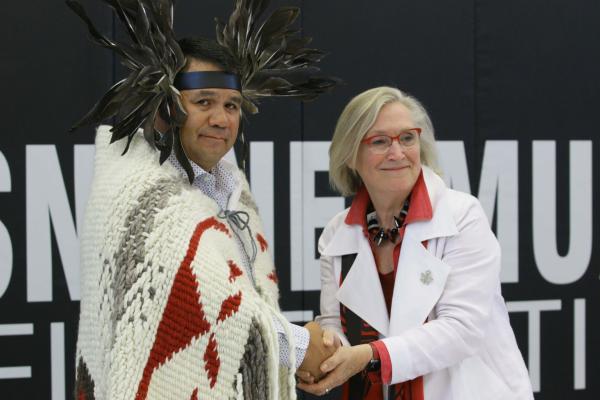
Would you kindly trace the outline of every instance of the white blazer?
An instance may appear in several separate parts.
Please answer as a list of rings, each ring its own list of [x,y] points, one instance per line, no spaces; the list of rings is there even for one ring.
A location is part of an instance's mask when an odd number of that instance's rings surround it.
[[[433,220],[410,223],[407,227],[401,248],[389,319],[372,251],[359,226],[344,224],[348,209],[338,214],[328,223],[319,240],[321,259],[321,315],[317,319],[321,326],[337,331],[345,345],[349,344],[342,332],[339,311],[341,302],[379,332],[390,355],[392,366],[392,384],[424,376],[425,400],[531,400],[533,395],[528,373],[508,319],[508,314],[500,288],[500,248],[478,200],[470,195],[449,189],[432,170],[424,166],[423,173],[433,211]],[[341,255],[357,254],[355,261],[340,288]],[[427,249],[421,244],[427,240]]]

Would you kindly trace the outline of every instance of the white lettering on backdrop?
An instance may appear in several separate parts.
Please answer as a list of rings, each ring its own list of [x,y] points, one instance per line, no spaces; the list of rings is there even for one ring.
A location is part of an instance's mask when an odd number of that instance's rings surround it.
[[[9,286],[12,273],[13,255],[11,238],[8,231],[3,223],[0,220],[0,298],[1,298]],[[0,152],[0,193],[6,193],[11,192],[11,178],[9,166],[2,152]]]
[[[569,216],[569,240],[568,253],[564,256],[558,255],[557,244],[557,227],[556,146],[556,141],[533,141],[533,239],[534,255],[537,267],[546,281],[556,284],[568,284],[579,280],[585,273],[589,265],[593,246],[592,235],[592,141],[570,141],[569,172],[569,188],[558,188],[569,193],[569,210],[560,210]]]
[[[27,258],[27,298],[29,302],[52,302],[52,279],[51,224],[54,229],[55,236],[71,300],[80,300],[79,267],[79,242],[55,146],[51,145],[27,145],[26,150]],[[89,194],[93,172],[93,160],[94,150],[93,145],[78,145],[74,147],[75,204],[77,226],[81,226],[85,206]]]

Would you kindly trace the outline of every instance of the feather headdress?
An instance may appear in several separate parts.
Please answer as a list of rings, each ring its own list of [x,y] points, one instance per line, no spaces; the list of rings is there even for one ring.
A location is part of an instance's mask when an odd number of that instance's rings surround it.
[[[121,58],[122,64],[131,71],[128,76],[111,87],[91,110],[73,126],[72,130],[88,124],[97,124],[114,117],[115,121],[112,131],[112,142],[127,137],[126,153],[134,135],[141,129],[147,141],[160,151],[160,163],[164,162],[173,151],[192,183],[193,175],[191,166],[183,150],[179,136],[179,130],[186,118],[186,112],[181,102],[180,93],[174,82],[185,80],[187,72],[182,72],[186,62],[185,57],[175,38],[173,30],[173,12],[174,0],[101,0],[112,8],[130,38],[131,43],[122,43],[109,39],[97,30],[78,0],[66,0],[67,4],[86,24],[94,42],[117,53]],[[339,79],[317,76],[319,69],[314,66],[325,54],[317,49],[305,48],[312,39],[299,37],[298,32],[291,27],[301,11],[296,7],[281,7],[264,19],[263,15],[269,5],[269,0],[235,0],[234,9],[226,25],[217,19],[217,42],[226,49],[234,59],[244,101],[243,107],[249,113],[256,113],[259,98],[273,96],[292,97],[304,100],[310,100],[331,89],[339,83]],[[159,114],[169,127],[166,132],[158,133],[155,128],[155,120]]]
[[[268,18],[262,18],[270,0],[237,0],[232,13],[226,25],[216,17],[216,28],[217,42],[228,49],[238,65],[243,94],[248,103],[246,103],[247,111],[254,113],[258,112],[257,103],[261,97],[293,97],[305,100],[312,100],[321,94],[330,90],[340,82],[336,78],[317,76],[319,70],[315,65],[325,56],[322,51],[305,47],[312,41],[311,37],[298,37],[298,30],[291,28],[300,13],[299,7],[282,7],[276,10]]]

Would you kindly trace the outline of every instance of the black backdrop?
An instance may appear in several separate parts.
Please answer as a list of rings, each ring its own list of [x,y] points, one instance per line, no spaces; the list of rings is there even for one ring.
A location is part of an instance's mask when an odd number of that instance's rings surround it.
[[[273,3],[299,5],[303,12],[299,25],[316,46],[329,52],[322,68],[343,78],[346,85],[306,106],[288,100],[264,102],[260,114],[251,119],[246,131],[252,141],[249,176],[270,231],[282,292],[282,307],[293,321],[308,320],[319,311],[314,241],[324,221],[345,204],[328,189],[325,153],[337,117],[348,100],[363,89],[392,84],[413,94],[425,104],[434,122],[446,178],[455,188],[472,192],[481,199],[504,248],[503,289],[519,345],[530,368],[538,400],[599,398],[600,325],[596,317],[600,309],[598,246],[593,244],[598,232],[597,216],[592,212],[599,196],[597,118],[600,101],[600,50],[600,2],[586,0],[431,1],[288,0]],[[92,153],[93,129],[67,135],[66,130],[122,73],[115,58],[91,44],[82,25],[60,1],[34,0],[4,4],[0,28],[2,133],[0,137],[0,399],[62,399],[71,397],[78,304],[77,225],[88,188]],[[175,9],[178,35],[213,35],[213,16],[227,17],[229,0],[180,1]],[[97,1],[86,2],[103,32],[115,32],[114,17]]]

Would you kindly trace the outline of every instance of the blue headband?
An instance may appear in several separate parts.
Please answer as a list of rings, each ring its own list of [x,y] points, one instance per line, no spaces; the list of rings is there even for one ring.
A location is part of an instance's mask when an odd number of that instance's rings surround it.
[[[196,71],[192,72],[181,72],[177,74],[174,80],[174,86],[179,90],[187,90],[209,88],[218,88],[231,89],[241,91],[241,84],[238,76],[233,74],[227,73],[220,71]]]

